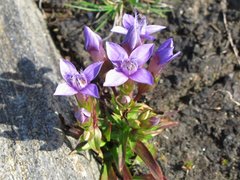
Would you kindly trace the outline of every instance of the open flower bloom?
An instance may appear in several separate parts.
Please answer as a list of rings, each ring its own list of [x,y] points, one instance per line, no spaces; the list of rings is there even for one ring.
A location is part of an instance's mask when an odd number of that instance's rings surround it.
[[[60,69],[63,79],[64,77],[65,83],[59,84],[54,94],[55,95],[59,95],[70,96],[79,93],[86,95],[89,95],[94,97],[99,98],[98,87],[94,84],[90,83],[98,74],[100,70],[103,63],[104,62],[97,62],[90,65],[83,71],[78,72],[75,67],[72,63],[66,60],[61,60],[60,63]]]
[[[173,39],[171,38],[170,38],[164,42],[158,49],[155,53],[155,54],[151,60],[149,65],[148,70],[154,74],[154,76],[159,74],[163,67],[168,63],[175,58],[180,55],[181,52],[178,52],[174,54],[173,51],[174,47],[173,43]]]
[[[85,26],[84,28],[85,46],[86,51],[90,54],[93,61],[104,61],[105,59],[105,50],[104,50],[102,41],[101,37],[90,29],[89,27]]]
[[[152,34],[166,28],[165,26],[157,25],[147,25],[146,19],[145,16],[139,19],[138,21],[138,17],[137,15],[133,16],[128,14],[124,14],[122,23],[124,27],[118,26],[113,27],[111,31],[114,32],[122,34],[127,34],[128,32],[131,28],[136,22],[136,20],[140,29],[140,34],[141,38],[150,40],[154,40],[155,38],[152,36],[150,35]]]
[[[129,79],[130,79],[137,82],[152,85],[153,83],[153,78],[150,72],[143,68],[142,67],[148,60],[151,56],[154,48],[154,44],[145,44],[138,47],[128,56],[127,52],[119,45],[114,43],[108,42],[106,44],[106,49],[108,57],[115,67],[115,68],[107,72],[104,84],[102,85],[107,86],[118,86],[124,83]]]
[[[76,119],[82,123],[87,122],[91,116],[91,113],[84,108],[79,108],[77,112],[75,112],[75,115],[74,113]]]

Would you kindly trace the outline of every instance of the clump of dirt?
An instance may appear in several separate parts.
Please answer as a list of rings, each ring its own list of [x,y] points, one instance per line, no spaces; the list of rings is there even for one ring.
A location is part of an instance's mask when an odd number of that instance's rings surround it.
[[[238,51],[240,48],[240,1],[236,0],[231,0],[227,1],[221,0],[182,0],[177,2],[172,2],[174,8],[172,12],[167,14],[167,19],[148,17],[150,22],[167,26],[166,30],[159,34],[156,43],[161,43],[169,37],[174,37],[175,49],[182,51],[182,57],[173,61],[169,65],[162,73],[162,77],[153,93],[147,95],[143,100],[150,104],[157,112],[163,112],[176,111],[176,119],[180,122],[179,126],[165,131],[159,136],[155,138],[154,142],[158,148],[158,158],[167,179],[240,179],[240,70],[240,66],[237,59],[240,55],[233,52],[233,44]],[[84,25],[91,26],[94,22],[94,14],[86,13],[76,10],[64,8],[60,2],[54,0],[54,5],[50,3],[43,3],[48,24],[50,31],[57,46],[60,50],[63,56],[72,59],[76,65],[81,66],[87,63],[88,55],[84,50],[84,42],[82,30]],[[108,34],[102,31],[99,33],[105,38]],[[224,12],[226,16],[226,20],[224,23]],[[231,41],[229,33],[233,41],[231,45]]]

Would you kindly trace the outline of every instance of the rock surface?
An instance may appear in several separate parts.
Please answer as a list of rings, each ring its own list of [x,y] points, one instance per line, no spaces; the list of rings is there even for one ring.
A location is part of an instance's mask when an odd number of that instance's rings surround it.
[[[54,90],[61,77],[59,71],[59,67],[58,60],[60,56],[51,39],[48,32],[42,15],[37,8],[33,0],[9,0],[0,2],[0,95],[0,179],[89,179],[98,179],[99,171],[95,162],[88,157],[77,155],[68,155],[71,151],[71,146],[66,141],[74,143],[74,140],[69,140],[61,130],[61,124],[55,111],[64,114],[71,111],[69,104],[64,98],[58,97],[53,97]]]

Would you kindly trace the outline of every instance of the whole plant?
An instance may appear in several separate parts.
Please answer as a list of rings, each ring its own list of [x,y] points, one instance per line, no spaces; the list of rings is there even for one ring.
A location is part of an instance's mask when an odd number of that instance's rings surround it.
[[[177,125],[177,121],[172,121],[169,117],[155,113],[153,109],[146,104],[140,101],[142,96],[147,92],[152,91],[158,82],[161,73],[168,63],[181,54],[180,52],[174,53],[173,38],[165,40],[157,49],[152,42],[155,38],[153,34],[164,29],[164,26],[156,25],[148,25],[146,18],[135,13],[135,17],[129,14],[124,15],[122,21],[122,26],[113,27],[111,31],[123,36],[123,40],[120,44],[113,42],[104,42],[99,35],[94,32],[87,26],[84,27],[85,49],[90,55],[92,63],[83,70],[77,71],[76,67],[68,60],[60,60],[60,68],[61,74],[65,82],[59,84],[55,91],[54,95],[71,96],[75,95],[77,102],[75,112],[76,123],[72,128],[77,132],[75,137],[79,138],[79,143],[76,149],[77,151],[90,150],[95,154],[98,160],[102,164],[101,179],[154,179],[165,179],[165,178],[158,163],[155,159],[155,151],[154,146],[148,141],[155,136],[161,133],[163,129]],[[145,163],[151,173],[138,176],[131,175],[131,171],[134,165]]]

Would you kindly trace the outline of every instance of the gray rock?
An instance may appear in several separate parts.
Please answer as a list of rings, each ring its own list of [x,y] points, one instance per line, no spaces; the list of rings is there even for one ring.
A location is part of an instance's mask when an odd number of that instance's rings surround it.
[[[65,115],[68,120],[72,118],[65,112],[71,112],[71,104],[65,98],[53,96],[54,91],[61,78],[59,71],[59,60],[60,56],[53,43],[50,37],[41,13],[37,8],[33,0],[9,0],[5,1],[0,1],[0,179],[58,179],[85,179],[90,180],[99,178],[99,171],[96,163],[88,154],[82,155],[68,155],[71,151],[71,145],[65,141],[77,144],[74,140],[65,136],[61,129],[61,124],[55,111]]]

